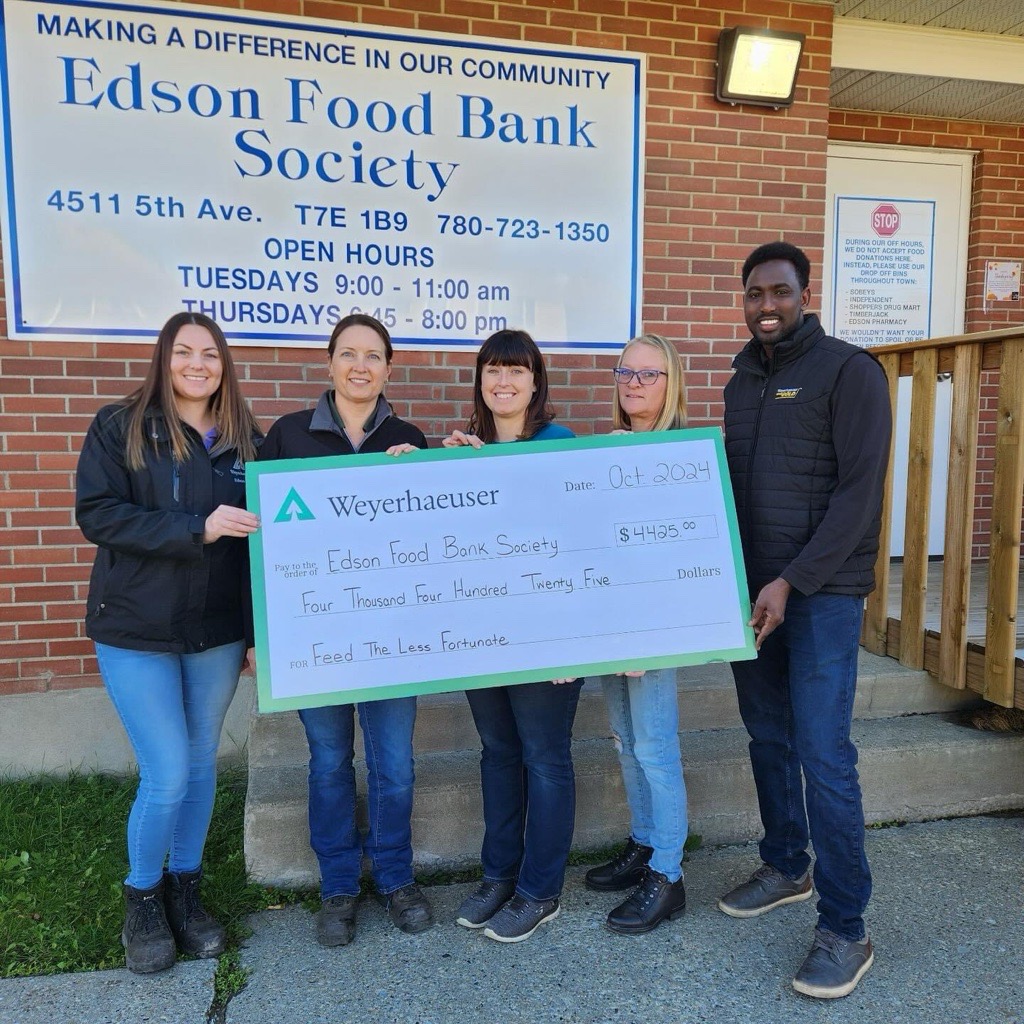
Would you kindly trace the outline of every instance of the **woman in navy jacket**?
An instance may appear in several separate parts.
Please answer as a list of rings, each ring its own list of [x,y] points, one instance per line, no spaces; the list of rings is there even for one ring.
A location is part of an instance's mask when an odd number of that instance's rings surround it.
[[[200,314],[178,313],[161,329],[144,384],[121,402],[101,409],[88,431],[78,464],[76,518],[85,536],[98,546],[87,600],[86,633],[94,642],[102,678],[134,749],[141,777],[127,828],[130,870],[124,886],[126,917],[122,935],[128,969],[139,974],[162,970],[174,964],[177,948],[196,956],[217,956],[224,948],[224,931],[198,900],[202,856],[214,802],[217,750],[223,720],[235,690],[247,645],[249,586],[247,536],[257,528],[257,517],[244,509],[244,463],[254,458],[261,434],[242,396],[226,339],[216,323]]]
[[[366,751],[370,828],[364,842],[357,825],[354,759],[354,705],[346,704],[299,710],[310,750],[308,815],[311,844],[318,861],[321,878],[321,905],[316,920],[317,942],[328,947],[347,945],[354,937],[363,853],[368,857],[378,896],[396,927],[409,934],[424,931],[434,924],[431,906],[413,879],[411,826],[414,778],[413,733],[416,715],[415,696],[359,702],[358,713]],[[338,321],[328,342],[327,369],[333,386],[321,395],[315,408],[284,415],[270,428],[259,461],[388,452],[392,454],[428,447],[421,430],[395,416],[382,392],[391,374],[393,347],[386,326],[368,314],[353,313]]]

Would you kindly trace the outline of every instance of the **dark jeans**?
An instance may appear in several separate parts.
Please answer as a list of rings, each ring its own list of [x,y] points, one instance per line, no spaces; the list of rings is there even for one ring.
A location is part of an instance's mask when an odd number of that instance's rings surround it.
[[[871,894],[871,878],[865,852],[864,817],[857,768],[858,753],[850,738],[863,599],[854,596],[818,593],[807,598],[795,591],[789,596],[784,623],[764,643],[757,659],[732,664],[742,718],[751,737],[750,754],[765,835],[760,845],[761,859],[791,879],[799,878],[811,864],[807,849],[809,837],[815,850],[814,882],[819,895],[819,924],[846,938],[859,941],[865,934],[863,914]]]
[[[385,895],[413,882],[411,832],[414,775],[413,756],[413,731],[416,715],[415,696],[360,703],[357,707],[363,734],[368,776],[368,806],[369,830],[365,845],[377,891]],[[363,844],[356,823],[356,792],[354,767],[354,705],[340,705],[299,710],[310,748],[309,779],[309,820],[311,844],[320,865],[322,899],[338,895],[359,895]]]
[[[517,892],[533,900],[557,899],[561,892],[574,828],[575,806],[575,778],[571,755],[572,728],[583,680],[557,685],[547,682],[478,689],[466,692],[482,745],[481,774],[485,828],[481,857],[485,880],[517,881]]]

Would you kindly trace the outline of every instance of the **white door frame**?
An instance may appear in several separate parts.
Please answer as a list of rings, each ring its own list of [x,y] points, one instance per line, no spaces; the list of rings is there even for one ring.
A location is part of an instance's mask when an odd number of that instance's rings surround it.
[[[932,316],[932,337],[963,333],[966,309],[968,251],[973,173],[974,151],[937,149],[837,142],[828,144],[828,158],[907,164],[952,165],[960,171],[956,241],[953,252],[933,252],[933,284],[931,296],[931,311],[939,307],[944,326],[936,327]],[[943,381],[936,397],[936,417],[929,528],[929,555],[941,555],[944,547],[944,526],[947,485],[951,387]],[[891,555],[898,556],[903,554],[905,506],[900,497],[908,457],[907,442],[909,428],[910,382],[901,380],[899,390],[895,485]],[[830,198],[837,192],[826,183],[825,255],[822,277],[821,313],[823,322],[830,333],[834,333],[836,301],[833,294],[835,243],[835,203]],[[954,260],[951,274],[954,293],[951,308],[948,295],[936,297],[934,290],[934,268],[941,259],[945,268]],[[866,174],[863,195],[873,197],[870,174]],[[877,198],[898,201],[911,197],[884,194]]]
[[[965,322],[968,264],[968,248],[971,206],[973,165],[977,151],[841,142],[828,142],[827,157],[841,157],[889,162],[959,165],[963,171],[960,195],[960,215],[954,275],[957,293],[963,295],[964,301],[955,305],[953,334],[962,334]],[[823,323],[830,333],[834,328],[834,297],[831,293],[833,274],[824,272],[831,269],[832,251],[826,247],[823,264],[821,307]],[[834,239],[834,204],[826,202],[825,231],[824,237],[827,243]]]

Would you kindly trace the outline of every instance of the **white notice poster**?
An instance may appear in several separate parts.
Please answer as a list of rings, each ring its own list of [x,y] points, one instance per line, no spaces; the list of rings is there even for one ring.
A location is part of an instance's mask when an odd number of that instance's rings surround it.
[[[907,342],[931,336],[931,297],[933,280],[935,201],[836,196],[832,290],[834,309],[834,335],[862,347]]]

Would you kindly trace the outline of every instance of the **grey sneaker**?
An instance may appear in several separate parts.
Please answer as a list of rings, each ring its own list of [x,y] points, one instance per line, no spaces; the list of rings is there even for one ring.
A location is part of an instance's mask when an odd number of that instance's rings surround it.
[[[356,897],[348,895],[337,895],[323,900],[316,917],[316,932],[317,942],[323,947],[334,947],[346,945],[352,941],[355,932],[356,910]]]
[[[529,899],[517,893],[502,906],[489,921],[483,933],[487,937],[496,941],[506,943],[520,942],[529,938],[541,924],[554,920],[560,912],[559,899],[540,901]]]
[[[515,890],[515,883],[511,881],[497,881],[485,879],[472,894],[464,900],[458,912],[456,924],[471,929],[483,928],[501,907],[511,898]]]
[[[792,983],[794,989],[801,994],[821,999],[839,998],[850,994],[873,964],[873,949],[869,936],[859,941],[846,939],[824,928],[816,928],[812,948]]]
[[[718,907],[723,913],[736,918],[746,918],[755,917],[781,906],[810,899],[814,893],[809,871],[797,880],[791,880],[769,865],[763,864],[749,879],[729,892],[719,900]]]

